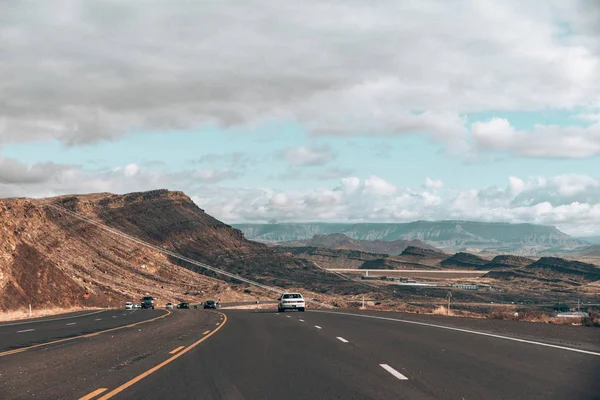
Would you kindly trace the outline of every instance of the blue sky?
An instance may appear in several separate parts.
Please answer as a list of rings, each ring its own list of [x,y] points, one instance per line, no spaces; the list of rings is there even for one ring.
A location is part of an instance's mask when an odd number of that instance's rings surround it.
[[[285,190],[309,187],[319,184],[329,186],[337,184],[340,178],[357,175],[364,177],[374,174],[398,186],[420,186],[427,177],[441,180],[451,187],[463,189],[486,186],[506,186],[508,176],[528,177],[566,174],[587,174],[600,167],[597,157],[573,158],[526,158],[492,152],[467,157],[446,148],[421,132],[408,133],[401,136],[336,138],[314,137],[298,124],[280,123],[254,129],[236,129],[224,130],[214,127],[182,132],[143,132],[133,133],[118,140],[74,146],[65,145],[58,140],[52,140],[29,143],[11,143],[2,147],[0,154],[28,164],[52,162],[79,166],[90,171],[106,169],[112,170],[132,163],[151,169],[172,173],[201,167],[215,169],[229,167],[226,161],[203,163],[198,162],[202,156],[211,154],[224,156],[234,153],[246,154],[250,159],[246,174],[222,181],[220,185],[250,187],[274,187]],[[278,155],[282,150],[302,146],[328,147],[335,158],[321,165],[302,169],[314,174],[333,168],[341,171],[328,178],[299,177],[288,179],[278,177],[277,171],[283,172],[290,168],[286,160]],[[565,111],[543,112],[480,113],[464,117],[469,121],[487,121],[493,118],[507,118],[516,129],[532,129],[535,124],[543,123],[565,127],[577,125],[585,127],[591,125]]]
[[[101,1],[91,5],[82,0],[28,6],[0,7],[0,71],[11,78],[0,90],[0,179],[22,187],[30,197],[105,191],[119,193],[160,188],[183,190],[209,213],[227,222],[258,221],[406,221],[418,219],[469,219],[550,224],[577,235],[600,234],[600,32],[597,25],[600,7],[589,1],[480,2],[427,0],[415,3],[389,3],[372,6],[359,2],[308,1],[300,12],[289,4],[253,0],[235,5],[182,3],[177,7],[133,1],[118,5]],[[0,189],[0,196],[16,196],[14,189],[6,185]],[[116,15],[136,16],[125,21]]]

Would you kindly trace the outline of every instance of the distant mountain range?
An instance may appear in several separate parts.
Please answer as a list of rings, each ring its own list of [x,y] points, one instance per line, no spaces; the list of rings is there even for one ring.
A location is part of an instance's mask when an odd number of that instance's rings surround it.
[[[325,235],[314,235],[311,239],[277,243],[280,245],[291,247],[310,247],[323,248],[335,250],[354,250],[363,252],[384,254],[389,255],[398,255],[409,246],[417,247],[425,249],[435,250],[435,248],[420,240],[404,240],[402,239],[390,241],[380,240],[367,240],[353,239],[342,233],[336,233]]]
[[[315,235],[327,235],[341,233],[352,239],[371,241],[411,241],[418,240],[436,248],[446,251],[456,251],[467,248],[469,252],[477,251],[529,255],[568,252],[591,245],[588,242],[571,237],[554,227],[531,224],[518,224],[463,221],[417,221],[409,223],[361,223],[357,224],[329,223],[234,224],[234,226],[242,231],[248,239],[265,242],[290,242],[312,240]]]

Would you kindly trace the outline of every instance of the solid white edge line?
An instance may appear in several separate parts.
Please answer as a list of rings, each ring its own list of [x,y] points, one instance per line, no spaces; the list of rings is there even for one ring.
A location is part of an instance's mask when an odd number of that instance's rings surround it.
[[[445,326],[421,322],[397,319],[385,317],[338,312],[320,311],[312,310],[309,312],[332,314],[336,314],[357,317],[376,319],[392,321],[410,324],[425,326],[473,334],[496,338],[541,346],[586,354],[596,356],[600,356],[600,352],[595,352],[562,346],[528,340],[505,336],[489,333]]]
[[[382,368],[398,379],[401,380],[408,380],[408,378],[390,366],[386,364],[379,364]]]
[[[348,343],[348,340],[347,340],[342,337],[336,337],[337,339],[344,343]]]
[[[25,321],[16,323],[4,324],[0,324],[0,328],[11,326],[14,326],[28,324],[41,323],[54,321],[63,320],[82,317],[96,314],[108,311],[109,310],[98,310],[100,311],[95,311],[90,313],[73,316],[64,317],[60,318],[47,319],[32,321]]]
[[[28,332],[35,331],[35,329],[27,329],[25,330],[17,331],[17,333],[23,333]]]

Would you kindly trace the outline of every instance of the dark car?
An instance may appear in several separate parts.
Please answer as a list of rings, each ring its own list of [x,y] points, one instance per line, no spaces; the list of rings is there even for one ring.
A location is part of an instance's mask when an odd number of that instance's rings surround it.
[[[146,296],[142,298],[141,304],[141,308],[144,309],[154,309],[154,298],[150,296]]]
[[[177,306],[177,308],[182,309],[190,309],[190,304],[185,302],[181,303]]]
[[[215,309],[217,308],[216,303],[214,300],[209,300],[204,302],[204,309]]]

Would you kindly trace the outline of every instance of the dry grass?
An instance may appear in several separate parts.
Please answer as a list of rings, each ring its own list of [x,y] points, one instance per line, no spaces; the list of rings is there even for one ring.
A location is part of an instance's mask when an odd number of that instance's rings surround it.
[[[448,313],[448,311],[447,307],[442,306],[438,306],[438,307],[434,309],[431,313],[431,314],[438,315],[446,315],[455,316],[454,311],[450,310],[450,313]]]
[[[99,308],[68,307],[70,308],[54,308],[32,309],[32,318],[36,318],[60,314],[80,311],[87,310],[98,310]],[[10,311],[4,311],[0,313],[0,322],[10,321],[29,319],[29,310],[26,308]]]

